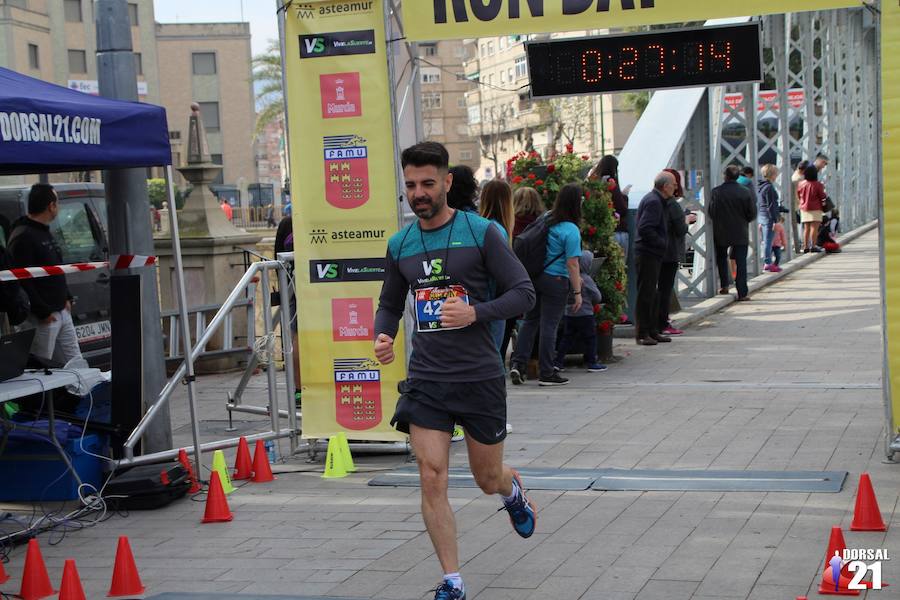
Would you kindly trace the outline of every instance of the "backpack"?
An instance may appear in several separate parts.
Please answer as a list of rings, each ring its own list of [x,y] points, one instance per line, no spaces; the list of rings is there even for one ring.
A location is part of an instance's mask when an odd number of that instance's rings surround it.
[[[565,254],[564,252],[550,260],[546,260],[549,231],[552,224],[549,212],[538,218],[513,240],[513,251],[525,268],[530,278],[534,280],[542,273],[547,266]]]

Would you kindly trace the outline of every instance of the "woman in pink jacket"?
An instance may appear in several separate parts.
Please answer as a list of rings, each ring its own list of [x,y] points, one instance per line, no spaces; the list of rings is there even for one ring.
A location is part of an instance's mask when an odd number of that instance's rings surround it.
[[[797,191],[803,229],[803,253],[814,252],[823,252],[822,248],[816,245],[818,229],[822,219],[827,194],[822,183],[818,181],[818,169],[813,165],[809,165],[804,172],[804,180],[799,183]]]

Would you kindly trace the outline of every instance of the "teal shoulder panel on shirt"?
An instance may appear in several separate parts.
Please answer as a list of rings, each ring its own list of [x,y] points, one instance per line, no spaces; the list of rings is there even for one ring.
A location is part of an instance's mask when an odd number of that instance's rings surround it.
[[[492,222],[472,213],[457,211],[453,221],[436,230],[423,232],[419,229],[417,220],[406,226],[390,238],[388,244],[388,249],[394,261],[422,254],[428,251],[443,250],[449,248],[483,247],[486,233]],[[448,238],[452,231],[452,240]]]

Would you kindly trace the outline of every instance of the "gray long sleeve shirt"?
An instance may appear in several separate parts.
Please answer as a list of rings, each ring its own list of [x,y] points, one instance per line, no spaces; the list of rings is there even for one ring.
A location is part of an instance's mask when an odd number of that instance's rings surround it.
[[[486,219],[473,214],[457,211],[448,223],[435,230],[422,230],[417,220],[389,239],[384,282],[375,319],[375,335],[384,333],[394,338],[403,314],[408,290],[415,294],[416,331],[412,338],[413,349],[408,368],[409,377],[448,382],[476,382],[504,376],[503,365],[490,331],[489,322],[503,320],[527,312],[535,303],[535,292],[527,273],[496,226]],[[449,289],[452,295],[465,296],[476,311],[476,322],[466,327],[448,330],[439,326],[440,309]]]

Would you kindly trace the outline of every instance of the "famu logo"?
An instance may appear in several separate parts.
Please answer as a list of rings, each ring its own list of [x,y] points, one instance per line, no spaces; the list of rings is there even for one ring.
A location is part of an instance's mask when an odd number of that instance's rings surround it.
[[[362,430],[374,428],[381,420],[381,376],[379,363],[371,359],[362,358],[334,359],[333,366],[335,385],[335,398],[336,420],[343,427],[353,430]]]
[[[522,15],[522,0],[492,0],[486,3],[482,0],[433,0],[433,7],[434,23],[443,24],[448,22],[448,3],[450,4],[454,21],[458,23],[470,21],[470,15],[479,21],[491,21],[498,18],[505,5],[509,19],[519,19]],[[611,0],[562,0],[562,9],[563,15],[579,15],[595,7],[597,13],[610,12]],[[544,0],[523,0],[526,8],[532,17],[544,17]],[[620,0],[622,10],[634,10],[636,6],[635,0]],[[640,9],[654,8],[655,0],[640,0]]]
[[[298,18],[302,20],[312,20],[318,18],[323,18],[343,16],[354,14],[368,14],[372,12],[374,2],[370,1],[342,1],[340,2],[335,2],[316,4],[306,2],[296,5],[295,11]]]
[[[344,135],[324,136],[323,141],[324,173],[325,181],[325,199],[332,206],[342,209],[352,209],[364,205],[369,198],[368,151],[365,138],[354,134]]]

